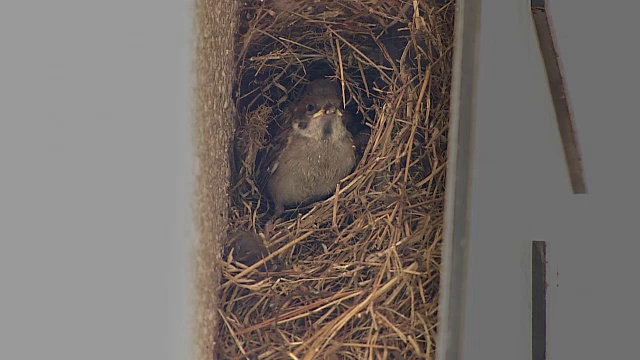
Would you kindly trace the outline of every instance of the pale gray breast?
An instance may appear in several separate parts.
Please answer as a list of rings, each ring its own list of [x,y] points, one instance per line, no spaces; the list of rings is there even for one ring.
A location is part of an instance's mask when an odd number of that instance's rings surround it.
[[[277,167],[271,178],[269,188],[273,199],[286,205],[303,202],[327,195],[333,192],[338,181],[349,174],[355,164],[355,153],[349,138],[339,142],[316,141],[301,137],[293,137],[291,144],[280,156]]]

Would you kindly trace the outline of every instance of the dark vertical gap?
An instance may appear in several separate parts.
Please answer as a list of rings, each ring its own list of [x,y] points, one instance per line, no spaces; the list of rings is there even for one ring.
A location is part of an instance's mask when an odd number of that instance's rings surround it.
[[[545,66],[552,99],[556,116],[572,188],[575,194],[582,194],[587,192],[579,144],[563,74],[551,21],[548,11],[547,0],[531,0],[531,9],[541,51]]]
[[[546,360],[546,291],[547,287],[546,276],[546,241],[533,241],[532,244],[532,356],[531,360]]]

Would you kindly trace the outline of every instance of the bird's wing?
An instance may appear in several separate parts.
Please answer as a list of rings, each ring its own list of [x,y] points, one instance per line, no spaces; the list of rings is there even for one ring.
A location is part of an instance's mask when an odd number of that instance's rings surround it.
[[[258,183],[260,184],[260,188],[263,189],[266,187],[269,177],[275,172],[279,165],[279,160],[283,150],[290,141],[291,128],[288,128],[283,129],[274,136],[264,151],[264,156],[263,156],[259,166],[259,172]]]

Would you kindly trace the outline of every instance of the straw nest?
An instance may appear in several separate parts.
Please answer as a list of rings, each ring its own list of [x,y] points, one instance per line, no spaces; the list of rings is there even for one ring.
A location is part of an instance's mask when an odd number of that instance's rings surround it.
[[[442,231],[454,7],[451,2],[422,0],[256,1],[244,2],[237,42],[235,99],[238,113],[230,210],[230,234],[225,249],[221,290],[219,354],[222,359],[356,359],[433,358],[435,349],[439,271]],[[291,212],[270,231],[264,231],[271,205],[258,180],[264,171],[261,154],[281,125],[282,113],[311,79],[331,76],[341,84],[346,107],[363,126],[370,127],[371,136],[354,172],[339,183],[335,196]]]

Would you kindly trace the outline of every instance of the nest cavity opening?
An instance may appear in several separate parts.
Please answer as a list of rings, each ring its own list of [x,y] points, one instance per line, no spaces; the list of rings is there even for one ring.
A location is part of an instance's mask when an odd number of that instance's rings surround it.
[[[260,243],[262,260],[242,262],[242,255],[228,243],[222,268],[219,351],[222,358],[296,359],[433,358],[435,348],[448,126],[452,59],[454,6],[452,1],[422,0],[344,0],[338,1],[256,0],[244,2],[236,46],[236,78],[234,95],[238,116],[236,127],[234,174],[231,191],[230,224],[233,234],[245,234]],[[354,171],[339,183],[336,194],[293,214],[265,233],[269,199],[256,181],[261,175],[261,155],[282,123],[282,113],[309,81],[326,76],[339,82],[347,110],[355,117],[357,126],[369,128],[371,135]]]

